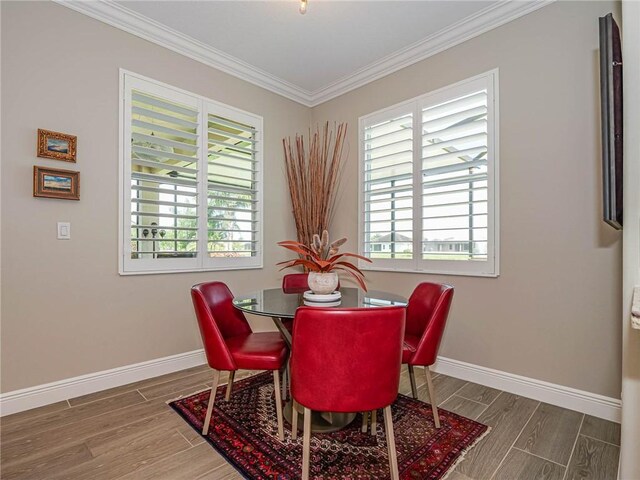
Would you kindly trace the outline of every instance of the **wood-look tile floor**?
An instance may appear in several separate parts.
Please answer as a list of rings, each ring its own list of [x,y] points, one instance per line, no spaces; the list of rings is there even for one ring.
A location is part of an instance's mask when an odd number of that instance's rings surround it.
[[[201,366],[1,418],[1,478],[5,480],[24,479],[51,480],[61,479],[184,480],[234,480],[243,478],[211,447],[165,404],[167,400],[210,387],[211,371],[205,366]],[[435,375],[434,380],[439,406],[489,425],[493,428],[451,473],[448,480],[560,480],[615,479],[617,475],[620,429],[618,424],[444,375]],[[427,399],[422,371],[417,369],[420,399]],[[409,395],[410,389],[407,373],[403,371],[400,392]],[[238,379],[256,372],[239,372]]]

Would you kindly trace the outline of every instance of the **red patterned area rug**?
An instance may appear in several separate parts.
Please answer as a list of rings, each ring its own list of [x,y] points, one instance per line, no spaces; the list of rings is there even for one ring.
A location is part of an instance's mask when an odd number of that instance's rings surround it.
[[[296,440],[291,440],[290,427],[285,421],[285,442],[278,441],[272,373],[266,372],[235,382],[230,402],[224,401],[225,385],[218,388],[210,429],[206,440],[220,453],[247,479],[293,480],[301,477],[302,435]],[[402,480],[441,479],[488,430],[488,426],[439,408],[441,428],[435,429],[430,405],[400,394],[392,409],[400,476]],[[388,456],[383,424],[378,423],[377,436],[361,432],[362,417],[358,414],[355,420],[347,427],[337,432],[312,435],[310,477],[316,480],[339,479],[372,479],[381,480],[389,478]],[[197,431],[201,432],[208,403],[209,389],[168,403]],[[382,412],[378,411],[378,419],[382,420]]]

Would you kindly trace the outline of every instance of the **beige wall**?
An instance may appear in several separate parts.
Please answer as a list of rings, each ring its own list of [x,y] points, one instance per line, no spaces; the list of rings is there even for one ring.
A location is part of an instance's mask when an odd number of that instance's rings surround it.
[[[600,219],[597,63],[597,17],[616,8],[614,3],[557,3],[311,110],[53,3],[2,3],[2,392],[192,350],[201,346],[188,295],[190,284],[220,277],[237,291],[277,285],[280,275],[272,264],[287,256],[273,245],[280,239],[293,236],[292,220],[281,212],[288,207],[283,171],[280,138],[305,130],[309,122],[348,120],[350,152],[333,236],[348,235],[350,250],[357,247],[357,117],[496,67],[500,68],[501,170],[501,276],[495,279],[391,273],[369,273],[370,287],[408,294],[420,280],[448,281],[456,286],[454,306],[441,353],[448,357],[619,398],[620,386],[620,240]],[[120,277],[117,273],[118,70],[122,67],[264,116],[266,200],[265,269],[248,271]],[[82,178],[81,202],[31,198],[31,172],[34,164],[80,170]],[[44,128],[77,134],[79,159],[76,165],[35,158],[36,128]],[[72,241],[55,240],[56,221],[72,222]]]
[[[2,392],[8,391],[202,348],[189,297],[189,287],[196,282],[222,278],[235,291],[278,285],[279,274],[273,263],[287,257],[274,243],[295,231],[287,215],[281,213],[288,203],[282,168],[281,138],[309,125],[310,109],[51,2],[2,2],[2,137],[2,163]],[[118,271],[118,96],[119,68],[124,68],[263,116],[265,128],[265,269],[259,270],[120,277]],[[81,171],[81,198],[80,202],[32,198],[32,169],[34,164]],[[35,157],[36,128],[44,128],[78,135],[78,162],[73,164]],[[71,221],[72,240],[56,241],[56,221]]]
[[[313,109],[313,121],[348,121],[350,152],[346,183],[354,187],[346,189],[334,228],[335,234],[357,239],[357,117],[495,68],[499,68],[501,204],[501,274],[498,279],[375,272],[368,274],[370,287],[407,294],[421,281],[446,281],[456,286],[454,304],[440,354],[455,359],[613,397],[620,398],[620,324],[621,259],[620,236],[601,221],[598,55],[598,17],[611,11],[619,13],[619,2],[558,2]]]

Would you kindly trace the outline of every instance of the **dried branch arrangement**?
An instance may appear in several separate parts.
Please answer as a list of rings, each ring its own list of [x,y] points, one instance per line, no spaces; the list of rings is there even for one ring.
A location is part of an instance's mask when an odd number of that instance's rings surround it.
[[[303,135],[296,135],[294,146],[289,138],[283,139],[286,173],[292,205],[292,210],[295,222],[298,242],[305,245],[312,245],[314,235],[319,235],[328,228],[333,214],[342,161],[344,141],[348,127],[344,122],[338,125],[335,137],[327,121],[321,133],[318,128],[313,135],[309,131],[310,143],[308,150],[305,149],[304,139]]]

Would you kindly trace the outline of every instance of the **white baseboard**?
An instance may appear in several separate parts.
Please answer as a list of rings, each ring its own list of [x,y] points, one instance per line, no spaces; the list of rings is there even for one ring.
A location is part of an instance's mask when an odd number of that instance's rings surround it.
[[[183,353],[94,373],[0,394],[0,416],[4,416],[72,398],[150,378],[197,366],[206,363],[205,352],[202,349]]]
[[[468,381],[476,383],[565,408],[577,411],[615,422],[620,423],[621,419],[621,400],[564,386],[464,362],[444,357],[438,357],[437,363],[433,367],[433,371]]]
[[[0,416],[4,416],[72,398],[174,372],[206,363],[205,352],[201,349],[126,366],[5,393],[0,395]],[[620,423],[621,400],[616,399],[555,384],[439,356],[433,368],[435,372],[451,376],[566,408]]]

